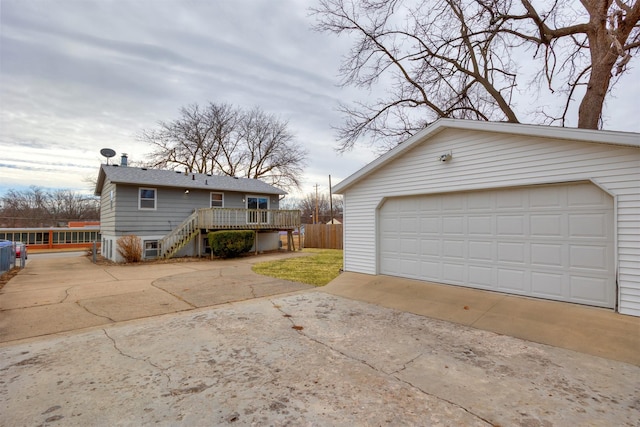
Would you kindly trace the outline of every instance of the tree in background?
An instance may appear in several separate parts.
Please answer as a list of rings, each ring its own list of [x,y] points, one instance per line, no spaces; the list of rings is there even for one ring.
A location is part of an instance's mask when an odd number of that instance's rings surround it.
[[[205,173],[259,179],[284,189],[299,188],[307,153],[295,140],[294,136],[288,129],[288,123],[280,120],[276,116],[267,114],[258,108],[246,111],[227,104],[217,104],[211,103],[204,107],[194,104],[180,109],[180,117],[170,122],[160,122],[157,129],[144,131],[140,139],[154,147],[148,167],[173,168],[182,168],[190,172]]]
[[[82,220],[87,221],[92,220],[97,222],[100,218],[99,201],[96,197],[88,196],[63,189],[47,190],[33,186],[26,190],[8,190],[0,199],[0,226],[6,228],[41,227],[59,226],[66,225],[69,221]]]
[[[317,198],[315,193],[309,193],[301,199],[284,199],[280,206],[283,209],[299,209],[301,212],[302,223],[306,224],[313,223],[329,223],[331,220],[331,205],[328,193],[318,193]],[[333,195],[333,218],[343,223],[343,200],[342,196]],[[318,208],[318,215],[316,218],[316,199]]]
[[[340,106],[347,119],[338,131],[339,151],[351,150],[358,140],[366,136],[372,145],[380,145],[383,150],[393,147],[437,119],[443,117],[482,120],[520,122],[522,117],[543,123],[564,125],[578,105],[578,127],[596,129],[602,124],[603,105],[613,86],[627,70],[632,56],[640,47],[640,0],[623,0],[539,1],[534,3],[528,0],[437,0],[431,1],[401,0],[320,0],[320,5],[312,10],[318,21],[315,29],[340,35],[345,34],[355,40],[340,69],[342,84],[369,89],[379,84],[388,88],[386,98],[371,98],[371,102]],[[560,103],[551,109],[543,103],[533,113],[517,113],[514,99],[519,93],[535,101],[544,86]],[[518,65],[524,60],[531,61],[534,69],[524,69]]]

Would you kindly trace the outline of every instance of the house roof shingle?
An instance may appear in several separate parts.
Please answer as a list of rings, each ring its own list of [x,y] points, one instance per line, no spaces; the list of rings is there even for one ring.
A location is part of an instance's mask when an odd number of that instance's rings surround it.
[[[119,184],[141,185],[165,187],[176,187],[184,189],[198,189],[241,192],[248,193],[273,194],[283,195],[288,193],[280,189],[257,179],[239,178],[196,173],[186,173],[177,171],[141,168],[115,165],[101,165],[95,192],[99,196],[106,180]]]

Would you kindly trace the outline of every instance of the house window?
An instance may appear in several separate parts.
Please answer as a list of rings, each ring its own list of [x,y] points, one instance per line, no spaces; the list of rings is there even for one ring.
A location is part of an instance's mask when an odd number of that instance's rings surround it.
[[[212,191],[210,199],[210,207],[214,208],[217,207],[222,208],[224,204],[224,200],[223,193],[213,193]]]
[[[248,215],[247,220],[248,224],[254,224],[261,223],[263,224],[268,223],[268,212],[266,211],[269,207],[269,198],[260,196],[248,196],[247,199],[247,209],[263,210],[265,211],[250,211],[246,214]]]
[[[139,188],[139,209],[150,210],[156,210],[156,196],[157,194],[156,189],[150,188]]]
[[[159,241],[156,240],[152,241],[144,241],[144,258],[146,259],[150,259],[157,258],[159,254],[158,253],[158,242]]]

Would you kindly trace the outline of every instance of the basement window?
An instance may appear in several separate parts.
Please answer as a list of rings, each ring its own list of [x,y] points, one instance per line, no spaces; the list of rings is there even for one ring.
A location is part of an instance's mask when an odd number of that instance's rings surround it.
[[[158,251],[159,246],[157,240],[152,240],[154,241],[148,240],[150,241],[144,241],[144,258],[147,259],[152,259],[157,258],[159,254]]]
[[[157,193],[156,189],[152,188],[139,188],[139,210],[156,210],[156,197]]]

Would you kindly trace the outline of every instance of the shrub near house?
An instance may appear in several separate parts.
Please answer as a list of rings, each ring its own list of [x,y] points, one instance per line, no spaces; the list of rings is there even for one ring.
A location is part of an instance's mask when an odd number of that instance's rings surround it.
[[[254,231],[248,230],[231,230],[229,231],[219,231],[208,233],[208,239],[209,245],[214,255],[223,258],[229,258],[236,257],[242,254],[250,251],[254,244],[255,236]]]

